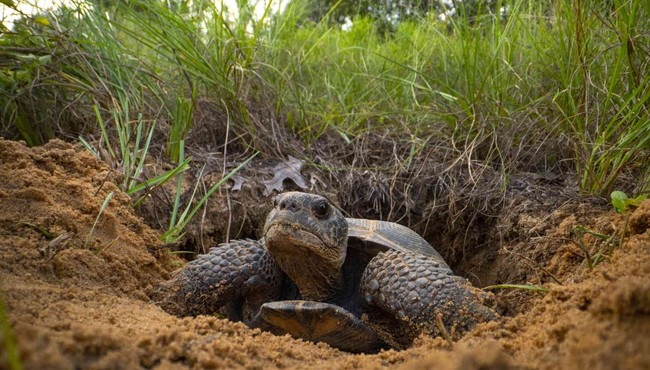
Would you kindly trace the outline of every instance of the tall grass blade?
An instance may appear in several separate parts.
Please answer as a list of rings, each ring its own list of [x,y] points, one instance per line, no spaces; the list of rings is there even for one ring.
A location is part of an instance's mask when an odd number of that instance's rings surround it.
[[[202,207],[210,196],[221,186],[259,154],[259,151],[251,156],[223,177],[207,191],[205,195],[199,200],[189,213],[187,213],[190,203],[188,203],[188,207],[179,219],[178,223],[169,229],[162,237],[162,239],[168,242],[176,239],[181,236],[181,232],[193,217],[198,210]],[[197,186],[201,179],[197,179]],[[196,192],[196,185],[193,194]]]
[[[115,193],[111,191],[106,197],[103,202],[98,213],[94,222],[90,230],[86,239],[86,245],[89,246],[91,245],[93,234],[96,227],[102,214],[108,206],[114,194]]]

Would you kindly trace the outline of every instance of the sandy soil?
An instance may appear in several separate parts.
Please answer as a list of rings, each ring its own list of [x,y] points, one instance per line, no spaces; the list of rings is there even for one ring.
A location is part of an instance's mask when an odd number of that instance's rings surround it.
[[[101,162],[85,152],[56,140],[43,147],[30,149],[18,143],[0,140],[0,286],[22,365],[28,369],[57,369],[80,368],[100,369],[131,368],[180,369],[191,368],[331,368],[486,369],[527,368],[552,369],[650,369],[650,200],[632,212],[623,244],[616,243],[613,254],[591,270],[584,266],[584,253],[572,241],[571,229],[576,225],[621,235],[626,218],[613,212],[593,212],[591,218],[577,217],[573,211],[545,210],[553,221],[540,236],[548,247],[540,254],[540,242],[531,243],[529,254],[520,238],[502,246],[526,258],[530,270],[551,272],[560,283],[546,284],[550,292],[499,292],[495,299],[507,301],[504,320],[480,326],[452,345],[439,338],[419,338],[411,349],[399,352],[391,350],[374,355],[351,355],[331,348],[251,330],[242,325],[213,317],[178,318],[165,313],[149,298],[156,285],[168,279],[184,263],[161,246],[157,232],[149,228],[131,209],[129,199],[115,184],[119,179]],[[0,369],[8,368],[6,337],[0,337]],[[90,234],[101,206],[111,191],[115,194]],[[489,261],[496,264],[493,269],[508,269],[513,260],[503,258]],[[591,235],[582,236],[584,245],[597,247],[604,245]],[[536,228],[541,221],[519,217],[519,223]],[[67,240],[55,239],[66,234]],[[509,281],[522,284],[527,280]]]

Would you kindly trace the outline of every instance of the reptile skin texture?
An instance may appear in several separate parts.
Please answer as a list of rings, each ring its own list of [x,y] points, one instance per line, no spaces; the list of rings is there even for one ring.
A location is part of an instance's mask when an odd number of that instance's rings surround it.
[[[462,333],[480,322],[497,319],[496,312],[480,304],[482,292],[475,288],[464,278],[457,276],[447,267],[430,257],[417,254],[393,250],[380,253],[371,260],[364,272],[361,282],[361,289],[366,303],[391,314],[408,329],[401,329],[406,331],[428,332],[434,334],[444,334],[442,325],[447,334]]]
[[[223,306],[236,300],[242,300],[242,321],[249,322],[258,311],[260,306],[264,303],[278,298],[281,292],[282,272],[263,245],[263,240],[247,240],[237,240],[214,247],[207,253],[190,262],[183,270],[178,278],[180,288],[178,292],[184,302],[187,315],[208,314],[218,311]]]

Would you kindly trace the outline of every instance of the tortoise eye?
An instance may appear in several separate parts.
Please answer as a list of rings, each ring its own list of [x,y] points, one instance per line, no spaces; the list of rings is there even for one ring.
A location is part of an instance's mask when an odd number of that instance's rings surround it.
[[[313,207],[314,212],[317,217],[321,219],[325,218],[328,215],[329,211],[329,204],[324,200],[320,200],[315,203]]]

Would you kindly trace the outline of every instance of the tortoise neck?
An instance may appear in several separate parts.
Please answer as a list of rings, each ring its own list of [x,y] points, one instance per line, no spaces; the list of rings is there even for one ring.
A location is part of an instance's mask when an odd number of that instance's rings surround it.
[[[267,248],[273,258],[282,271],[295,283],[304,299],[321,302],[331,302],[339,297],[344,287],[343,266],[346,259],[347,249],[347,241],[334,248],[328,248],[321,245],[305,236],[306,240],[297,240],[289,234],[282,240],[271,239],[266,241]]]
[[[343,286],[343,274],[341,266],[331,265],[323,261],[313,261],[313,259],[305,258],[302,260],[280,254],[275,257],[276,262],[283,271],[297,286],[303,299],[321,302],[330,302],[339,296]]]
[[[331,302],[336,300],[342,294],[343,280],[343,276],[341,270],[333,271],[326,276],[315,271],[318,276],[315,276],[311,279],[307,279],[306,281],[296,282],[301,294],[305,300],[309,300],[321,302]]]

